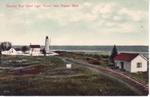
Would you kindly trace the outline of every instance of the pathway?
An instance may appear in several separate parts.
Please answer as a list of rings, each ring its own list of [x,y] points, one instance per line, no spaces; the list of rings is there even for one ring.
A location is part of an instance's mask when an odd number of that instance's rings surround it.
[[[87,67],[85,68],[89,68],[89,69],[99,73],[101,74],[117,80],[122,83],[126,85],[130,88],[135,92],[140,95],[148,95],[148,86],[145,85],[130,77],[124,74],[113,70],[109,68],[105,68],[101,66],[90,64],[80,60],[75,60],[71,58],[62,58],[63,61],[67,63],[76,64],[77,64]]]

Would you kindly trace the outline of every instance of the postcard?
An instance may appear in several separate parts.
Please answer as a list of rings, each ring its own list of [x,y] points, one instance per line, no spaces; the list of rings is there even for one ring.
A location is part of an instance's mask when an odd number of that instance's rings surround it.
[[[0,95],[3,96],[148,96],[149,88],[148,90],[149,84],[149,53],[148,49],[149,45],[148,38],[148,0],[0,0]]]

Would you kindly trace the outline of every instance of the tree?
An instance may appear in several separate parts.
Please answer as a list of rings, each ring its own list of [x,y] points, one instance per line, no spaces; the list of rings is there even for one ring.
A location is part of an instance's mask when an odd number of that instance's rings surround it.
[[[22,52],[24,52],[24,53],[29,50],[29,47],[27,46],[23,46],[22,48]]]
[[[9,50],[12,46],[10,42],[2,42],[0,46],[1,46],[1,50],[4,51]]]
[[[110,57],[110,61],[113,63],[114,63],[114,59],[118,53],[117,47],[114,45],[114,46],[111,53]]]
[[[13,45],[9,42],[3,42],[0,44],[0,64],[2,60],[2,56],[1,55],[2,55],[2,51],[10,50],[12,46]]]

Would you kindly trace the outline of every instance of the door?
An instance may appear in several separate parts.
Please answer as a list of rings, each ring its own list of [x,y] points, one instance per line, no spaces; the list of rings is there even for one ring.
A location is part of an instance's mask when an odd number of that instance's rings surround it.
[[[124,69],[124,62],[120,62],[121,65],[121,69]]]

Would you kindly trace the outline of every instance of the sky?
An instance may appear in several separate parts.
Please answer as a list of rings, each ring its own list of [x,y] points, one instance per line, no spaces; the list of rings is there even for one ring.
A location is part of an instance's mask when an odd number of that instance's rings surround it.
[[[114,45],[112,44],[121,45],[148,45],[148,0],[0,0],[0,42],[6,41],[10,41],[14,45],[27,45],[31,43],[34,44],[38,44],[43,45],[45,41],[45,36],[51,37],[51,44],[54,45]],[[28,8],[27,5],[34,5]],[[17,7],[20,5],[25,7]]]

